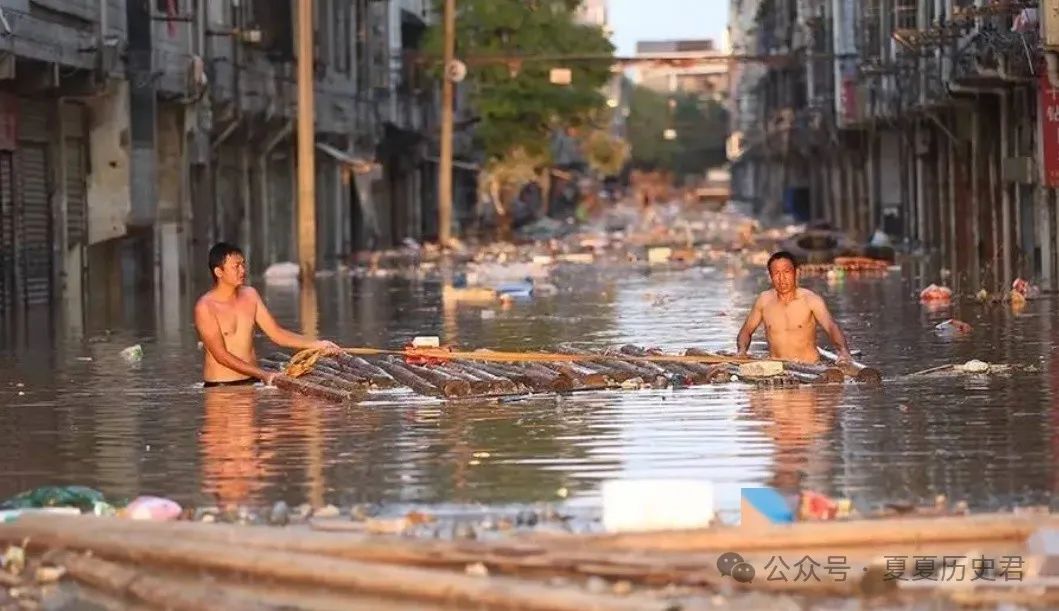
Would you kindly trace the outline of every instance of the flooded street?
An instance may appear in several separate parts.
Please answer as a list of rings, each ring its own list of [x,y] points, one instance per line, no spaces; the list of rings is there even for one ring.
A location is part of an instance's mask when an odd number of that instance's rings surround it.
[[[497,403],[469,402],[447,404],[423,399],[342,407],[272,389],[201,389],[201,356],[187,306],[155,314],[152,305],[126,304],[124,316],[72,337],[48,337],[48,320],[33,320],[5,336],[0,355],[0,499],[43,484],[82,484],[100,489],[110,499],[157,493],[191,505],[217,504],[264,505],[271,503],[489,504],[551,502],[595,509],[601,480],[618,477],[710,479],[718,485],[722,509],[737,509],[740,486],[771,484],[787,490],[805,487],[870,505],[895,500],[929,500],[941,493],[979,509],[1049,501],[1057,476],[1059,414],[1054,407],[1059,371],[1052,355],[1057,338],[1055,302],[1047,295],[1016,316],[1004,306],[958,305],[948,313],[928,314],[914,298],[925,279],[908,272],[829,285],[822,277],[802,283],[824,295],[861,359],[885,372],[882,389],[855,386],[757,390],[740,385],[634,392],[613,391]],[[677,350],[691,346],[732,351],[739,325],[766,278],[758,269],[739,276],[706,267],[682,271],[566,270],[555,281],[562,291],[483,316],[481,307],[444,308],[439,281],[334,277],[319,280],[315,308],[291,288],[263,288],[265,299],[282,324],[298,330],[314,329],[345,346],[401,347],[415,335],[435,335],[466,348],[553,349],[563,341],[594,348],[627,343]],[[1007,375],[906,376],[913,371],[974,358],[1017,366]],[[952,314],[975,327],[967,338],[940,338],[931,328]],[[136,342],[143,345],[143,362],[130,367],[118,353]],[[258,356],[275,353],[275,346],[260,338]]]

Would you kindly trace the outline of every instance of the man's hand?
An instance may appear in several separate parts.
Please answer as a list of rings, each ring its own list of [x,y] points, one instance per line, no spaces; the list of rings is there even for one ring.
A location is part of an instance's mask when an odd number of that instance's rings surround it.
[[[841,350],[838,354],[837,364],[843,365],[847,365],[852,364],[853,360],[851,353],[847,350]]]
[[[322,350],[330,352],[337,352],[342,349],[336,344],[330,341],[324,340],[320,340],[312,343],[309,347],[312,349]]]
[[[274,382],[279,373],[271,373],[266,376],[264,381],[265,385],[270,387],[274,386]]]

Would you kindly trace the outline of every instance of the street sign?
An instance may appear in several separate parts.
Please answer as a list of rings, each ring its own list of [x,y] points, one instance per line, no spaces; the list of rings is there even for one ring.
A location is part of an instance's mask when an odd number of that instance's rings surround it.
[[[1042,71],[1040,76],[1038,113],[1040,113],[1042,167],[1045,186],[1052,188],[1059,187],[1059,89],[1052,86],[1045,71]]]

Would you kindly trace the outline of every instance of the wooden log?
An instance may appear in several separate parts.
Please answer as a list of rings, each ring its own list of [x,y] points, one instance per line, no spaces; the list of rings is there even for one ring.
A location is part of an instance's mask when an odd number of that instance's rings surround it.
[[[676,377],[685,385],[692,385],[709,383],[709,372],[705,370],[695,370],[688,367],[683,363],[671,361],[664,361],[655,363],[639,361],[638,365],[656,370],[667,377]],[[664,356],[659,350],[647,350],[643,348],[631,345],[626,345],[619,348],[622,353],[635,357],[658,356]]]
[[[839,364],[837,355],[822,348],[818,348],[819,353],[825,358],[836,364],[842,370],[844,374],[854,379],[858,382],[876,386],[881,385],[882,379],[881,373],[876,369],[866,366],[854,360],[844,364]]]
[[[554,392],[567,392],[574,389],[575,382],[574,378],[564,373],[561,373],[537,363],[522,363],[521,366],[536,375],[551,379],[550,383]]]
[[[278,375],[273,379],[273,384],[278,388],[285,390],[340,403],[351,402],[357,399],[352,393],[322,386],[315,383],[289,377],[285,375]]]
[[[572,364],[546,363],[541,363],[541,366],[562,375],[569,377],[574,383],[574,388],[587,389],[603,389],[609,386],[606,375]]]
[[[671,607],[668,602],[640,596],[591,595],[579,589],[545,586],[503,577],[480,578],[452,572],[372,563],[267,549],[250,549],[235,542],[224,544],[144,534],[135,536],[93,527],[94,518],[71,517],[67,522],[26,520],[0,526],[0,537],[10,541],[16,534],[29,540],[32,547],[54,547],[90,551],[96,556],[145,564],[184,567],[198,571],[205,570],[239,574],[256,579],[374,594],[409,600],[424,600],[450,604],[460,607],[521,608],[548,611],[580,611],[584,609],[662,609]]]
[[[991,514],[969,518],[948,517],[793,524],[769,528],[765,534],[732,527],[624,535],[536,535],[529,539],[493,541],[457,541],[421,540],[233,525],[186,522],[164,523],[103,518],[51,516],[27,516],[12,524],[0,525],[0,541],[20,542],[28,536],[34,546],[70,546],[63,543],[42,542],[35,534],[57,532],[55,518],[89,523],[83,530],[142,542],[145,538],[161,541],[206,542],[212,545],[293,552],[303,556],[314,554],[374,562],[459,569],[474,562],[482,562],[493,572],[518,572],[537,575],[578,574],[627,579],[635,583],[701,585],[728,583],[713,571],[717,553],[738,549],[752,566],[762,567],[772,555],[798,550],[816,556],[815,548],[849,556],[849,563],[868,562],[887,552],[886,545],[896,554],[907,556],[909,543],[921,554],[966,552],[968,545],[987,551],[997,547],[1014,554],[1033,531],[1059,522],[1054,516],[1013,516],[1009,514]],[[801,542],[815,540],[813,531],[773,540],[775,531],[791,533],[848,524],[856,531],[867,525],[869,530],[886,527],[886,537],[841,542],[836,548],[832,542],[802,546]],[[656,542],[672,542],[686,536],[695,538],[695,545],[656,549]],[[633,543],[616,548],[585,543],[618,537]],[[963,529],[964,536],[949,539],[950,526],[970,519],[977,520]],[[754,588],[782,585],[755,579]],[[921,522],[934,522],[935,528],[924,528]],[[973,530],[984,525],[981,537]],[[335,519],[335,524],[353,524]]]
[[[1008,514],[986,514],[974,516],[807,522],[784,525],[765,526],[748,532],[744,529],[727,527],[659,532],[589,535],[578,537],[567,535],[536,535],[527,540],[543,545],[567,544],[582,549],[644,551],[727,551],[733,549],[749,552],[782,549],[802,549],[856,547],[876,547],[888,545],[995,541],[999,540],[1024,541],[1043,524],[1057,522],[1056,516],[1033,517]]]
[[[403,363],[403,366],[415,374],[428,381],[441,390],[444,396],[453,398],[458,397],[465,397],[470,395],[472,391],[470,383],[464,380],[450,374],[438,368]],[[397,361],[396,356],[393,361]]]
[[[212,611],[216,609],[247,610],[245,611],[277,609],[285,608],[280,605],[271,604],[261,598],[241,596],[204,580],[191,587],[187,582],[147,573],[140,567],[111,562],[83,554],[64,553],[57,556],[56,560],[74,580],[108,594],[123,598],[131,598],[152,607],[170,609],[177,611]]]
[[[566,392],[572,389],[572,382],[553,373],[543,374],[512,363],[490,362],[476,362],[474,366],[499,376],[508,378],[537,392],[549,393],[554,392]]]
[[[524,371],[539,387],[547,392],[568,392],[573,390],[573,380],[567,376],[558,374],[548,369],[532,363],[523,363],[512,366],[515,368]]]
[[[351,393],[358,397],[366,393],[366,389],[365,385],[319,370],[318,364],[311,373],[301,378],[307,381],[338,390]]]
[[[497,362],[493,362],[473,361],[473,367],[499,377],[510,380],[518,385],[537,392],[548,392],[545,388],[538,387],[530,376],[525,371],[510,367],[506,364]]]
[[[649,383],[654,384],[656,376],[659,375],[657,371],[648,368],[644,368],[637,365],[612,356],[595,355],[584,351],[571,349],[571,353],[576,354],[583,355],[587,358],[590,358],[592,363],[599,363],[606,367],[629,374],[628,380],[634,377],[639,377]]]
[[[402,365],[393,361],[385,360],[380,360],[377,365],[395,380],[408,387],[419,394],[439,397],[444,395],[442,390],[438,388],[427,380],[410,371]]]
[[[386,376],[388,372],[380,366],[380,362],[384,359],[376,359],[372,361],[368,361],[367,359],[360,357],[350,357],[351,361],[354,365],[365,369],[369,371],[373,371],[380,375]]]
[[[317,362],[313,370],[334,377],[340,378],[347,383],[354,385],[365,391],[371,384],[370,380],[360,377],[355,374],[328,366],[321,362]]]
[[[502,380],[498,378],[489,378],[474,374],[466,368],[460,367],[456,362],[450,361],[440,366],[444,371],[467,381],[471,386],[472,394],[482,396],[497,396],[517,393],[517,386],[509,380]]]
[[[473,376],[493,383],[500,393],[505,394],[517,394],[524,391],[526,387],[521,387],[518,383],[508,378],[497,375],[477,366],[476,364],[465,361],[449,361],[448,366],[462,370]]]
[[[560,353],[585,357],[576,363],[580,366],[590,368],[595,371],[603,373],[616,382],[620,383],[635,377],[641,377],[638,372],[626,368],[616,367],[606,364],[602,356],[588,351],[570,346],[566,344],[560,344]]]
[[[368,380],[377,387],[382,388],[392,388],[399,385],[397,381],[389,374],[376,366],[368,364],[364,359],[356,358],[343,354],[339,354],[333,360],[335,365],[343,370],[360,377]]]
[[[635,373],[627,370],[611,367],[605,364],[600,360],[585,360],[577,363],[579,366],[604,375],[618,384],[634,377],[638,377]]]
[[[813,383],[823,383],[830,384],[843,382],[845,378],[843,372],[839,369],[832,367],[817,365],[784,362],[784,367],[788,372],[812,376],[814,377]]]

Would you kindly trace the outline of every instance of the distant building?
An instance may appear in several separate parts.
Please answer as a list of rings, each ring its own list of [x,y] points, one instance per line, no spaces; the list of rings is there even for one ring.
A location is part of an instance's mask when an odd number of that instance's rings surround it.
[[[712,39],[695,40],[643,41],[637,44],[636,58],[643,59],[659,58],[658,63],[640,62],[632,72],[631,77],[634,83],[662,93],[681,92],[695,94],[721,101],[727,97],[729,89],[728,63],[722,60],[726,54],[724,50],[717,48]]]

